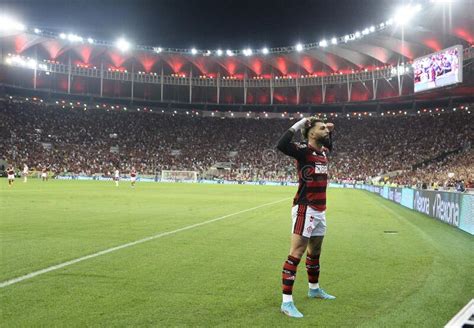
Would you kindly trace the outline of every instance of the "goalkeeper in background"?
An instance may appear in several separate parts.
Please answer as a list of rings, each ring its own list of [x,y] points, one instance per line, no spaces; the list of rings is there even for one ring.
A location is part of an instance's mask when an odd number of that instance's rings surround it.
[[[308,295],[310,298],[335,299],[335,297],[325,292],[319,285],[321,247],[326,231],[326,220],[325,216],[326,204],[326,191],[328,180],[328,163],[327,154],[332,148],[332,142],[331,133],[334,128],[333,123],[326,123],[322,120],[315,117],[310,117],[299,121],[283,134],[278,143],[277,149],[287,155],[297,159],[297,168],[299,180],[299,187],[293,201],[292,214],[292,235],[289,255],[283,266],[282,277],[283,300],[281,306],[281,311],[291,317],[302,318],[303,314],[298,311],[294,304],[292,295],[293,287],[296,278],[297,266],[306,250],[306,267],[309,283]],[[295,133],[300,130],[307,141],[295,143],[292,139]]]

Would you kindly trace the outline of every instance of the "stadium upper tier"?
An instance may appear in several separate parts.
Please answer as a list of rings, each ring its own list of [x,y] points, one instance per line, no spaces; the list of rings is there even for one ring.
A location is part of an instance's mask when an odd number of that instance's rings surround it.
[[[343,36],[331,37],[315,43],[293,45],[288,47],[237,50],[233,49],[178,49],[154,46],[139,46],[122,39],[117,42],[107,42],[81,36],[23,26],[12,22],[12,28],[0,28],[0,43],[2,50],[2,73],[0,83],[37,89],[48,89],[70,93],[188,103],[263,104],[316,104],[364,101],[404,96],[413,94],[413,81],[411,63],[415,58],[455,45],[462,45],[464,49],[464,60],[470,61],[473,56],[474,28],[474,19],[471,14],[474,10],[472,2],[453,3],[447,16],[445,4],[427,3],[402,15]],[[453,95],[466,95],[474,93],[472,86],[457,88]]]

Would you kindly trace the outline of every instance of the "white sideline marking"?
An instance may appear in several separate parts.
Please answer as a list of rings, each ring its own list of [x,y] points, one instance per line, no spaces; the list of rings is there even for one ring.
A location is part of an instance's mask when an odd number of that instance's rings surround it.
[[[60,269],[74,264],[80,262],[129,247],[166,236],[188,230],[224,219],[233,216],[254,210],[288,200],[290,198],[285,198],[280,200],[268,203],[226,215],[206,221],[198,223],[174,230],[157,234],[152,236],[131,242],[107,249],[91,254],[65,262],[42,269],[25,275],[1,282],[0,283],[0,289],[46,273]]]

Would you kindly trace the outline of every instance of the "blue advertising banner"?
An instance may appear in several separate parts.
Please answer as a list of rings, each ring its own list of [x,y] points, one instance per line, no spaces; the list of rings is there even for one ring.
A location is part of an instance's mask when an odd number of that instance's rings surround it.
[[[386,186],[385,185],[381,191],[381,196],[386,199],[388,199],[389,195],[389,187]]]
[[[363,185],[362,189],[378,194],[383,197],[392,201],[446,223],[474,235],[474,195],[468,194],[464,194],[457,192],[452,192],[428,190],[417,190],[409,188],[383,187],[368,185]]]
[[[474,195],[471,195],[467,194],[462,196],[461,207],[461,216],[460,221],[459,228],[473,235],[474,235]]]
[[[397,203],[400,204],[402,199],[402,189],[400,188],[389,188],[388,195],[388,199]]]
[[[401,203],[402,205],[411,209],[413,209],[414,199],[414,195],[415,193],[413,189],[409,188],[403,188],[402,191],[402,196]]]

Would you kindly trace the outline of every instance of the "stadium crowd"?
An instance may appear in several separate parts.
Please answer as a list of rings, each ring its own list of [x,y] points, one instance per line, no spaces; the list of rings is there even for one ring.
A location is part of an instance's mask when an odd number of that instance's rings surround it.
[[[5,99],[0,102],[0,153],[7,162],[19,169],[26,163],[29,167],[39,170],[46,167],[55,174],[71,173],[78,175],[109,174],[116,168],[127,174],[133,165],[141,174],[154,175],[164,170],[187,170],[196,171],[202,176],[240,180],[257,180],[268,179],[281,181],[296,180],[294,162],[276,151],[275,144],[281,134],[292,124],[286,119],[225,119],[206,117],[125,111],[109,111],[102,109],[64,108],[60,105]],[[400,174],[389,181],[402,185],[449,185],[461,179],[465,185],[472,186],[474,180],[472,142],[474,117],[466,111],[457,112],[416,115],[389,115],[374,117],[339,117],[332,120],[336,127],[333,137],[334,149],[331,155],[330,170],[331,179],[338,181],[366,181],[382,174],[399,170]],[[440,159],[413,171],[412,166],[438,157]],[[448,151],[459,151],[449,156],[444,156]]]

